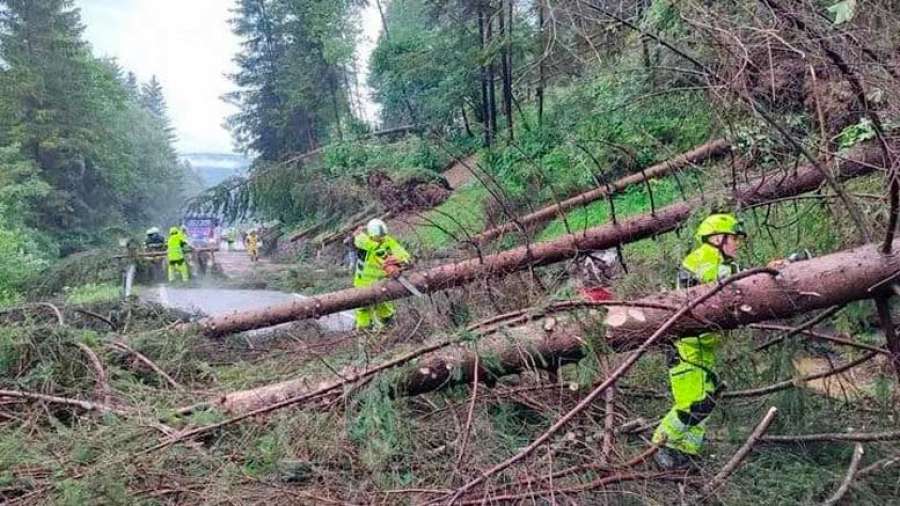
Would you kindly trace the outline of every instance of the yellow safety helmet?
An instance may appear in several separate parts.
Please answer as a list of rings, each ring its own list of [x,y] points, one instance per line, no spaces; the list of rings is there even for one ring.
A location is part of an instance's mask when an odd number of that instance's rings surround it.
[[[694,236],[697,241],[702,243],[712,236],[722,234],[742,236],[747,236],[742,223],[733,214],[714,214],[709,216],[701,222],[696,231]]]
[[[180,234],[180,230],[178,227],[174,227],[174,226],[170,228],[169,233],[170,236],[178,234]]]

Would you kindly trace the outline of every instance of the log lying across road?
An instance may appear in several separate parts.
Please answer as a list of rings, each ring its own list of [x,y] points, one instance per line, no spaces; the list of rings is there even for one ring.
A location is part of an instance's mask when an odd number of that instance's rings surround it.
[[[150,259],[163,258],[167,257],[167,251],[162,250],[160,251],[140,251],[133,254],[126,254],[114,255],[113,258],[120,259],[124,258],[145,259]],[[215,253],[220,251],[218,247],[209,247],[205,248],[198,248],[192,249],[186,252],[189,256],[191,254],[208,253]]]
[[[605,225],[566,235],[554,240],[524,246],[493,255],[441,266],[419,273],[410,273],[406,277],[420,292],[429,293],[460,286],[485,277],[504,275],[531,267],[550,264],[574,257],[580,252],[613,247],[617,245],[636,241],[675,229],[688,219],[693,211],[703,207],[704,201],[699,197],[658,209],[654,214],[645,214],[621,221],[615,225]],[[314,318],[338,312],[411,296],[408,291],[400,282],[389,280],[364,288],[351,288],[260,310],[240,312],[202,319],[199,323],[202,333],[210,337],[270,326],[295,320]],[[748,205],[801,194],[819,188],[826,179],[815,166],[802,166],[789,175],[765,176],[739,188],[727,198],[733,203]],[[836,179],[845,179],[868,174],[884,165],[880,149],[875,144],[867,143],[852,150],[839,162]]]
[[[529,228],[562,216],[568,211],[576,207],[584,206],[612,194],[618,193],[631,186],[651,179],[668,175],[689,165],[703,162],[726,154],[730,148],[730,144],[723,139],[717,139],[704,144],[678,156],[617,180],[607,185],[575,196],[518,218],[515,222],[510,222],[484,231],[472,237],[472,241],[479,243],[484,243],[511,232],[515,232],[520,225]]]
[[[729,329],[773,319],[795,316],[811,311],[874,297],[872,287],[900,272],[900,254],[883,255],[877,243],[786,265],[777,276],[761,273],[736,282],[697,306],[692,313],[673,326],[669,338],[719,329]],[[418,395],[454,385],[473,382],[477,366],[479,381],[489,383],[501,376],[519,373],[528,369],[554,370],[561,365],[579,361],[589,352],[588,342],[592,339],[574,319],[560,318],[556,326],[528,325],[510,329],[479,341],[480,358],[469,346],[457,345],[425,355],[397,376],[393,391],[397,395]],[[646,309],[653,306],[678,308],[715,287],[711,283],[683,291],[668,291],[630,302],[628,306],[612,306],[606,317],[607,343],[614,351],[626,351],[641,343],[669,318],[674,310]],[[306,394],[336,381],[331,378],[321,383],[307,377],[223,395],[211,404],[231,413],[244,413]],[[895,242],[893,251],[900,251],[900,238]],[[593,345],[604,348],[594,337]]]

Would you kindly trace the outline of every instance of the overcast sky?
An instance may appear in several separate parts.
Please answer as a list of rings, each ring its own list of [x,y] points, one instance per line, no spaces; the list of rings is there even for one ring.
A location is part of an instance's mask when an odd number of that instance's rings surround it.
[[[136,73],[142,82],[156,74],[164,88],[171,117],[179,138],[178,149],[181,153],[202,152],[231,153],[233,149],[230,134],[222,125],[225,118],[234,112],[234,108],[221,101],[220,97],[235,88],[225,75],[234,71],[233,56],[239,49],[239,41],[231,32],[227,21],[231,15],[229,10],[234,4],[234,0],[76,0],[86,27],[85,36],[92,45],[97,56],[115,56],[123,67]],[[360,61],[366,61],[380,29],[378,14],[373,3],[363,15],[364,42]],[[368,114],[372,120],[373,106],[369,102]]]

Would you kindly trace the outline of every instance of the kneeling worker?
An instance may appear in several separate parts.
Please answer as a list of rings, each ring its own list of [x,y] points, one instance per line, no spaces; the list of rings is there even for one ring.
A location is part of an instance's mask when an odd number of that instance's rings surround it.
[[[706,422],[715,405],[721,385],[716,372],[716,354],[722,334],[711,332],[676,340],[670,344],[669,378],[674,405],[662,420],[653,436],[653,443],[665,444],[656,455],[656,461],[662,467],[668,469],[688,466],[699,453],[703,444]],[[696,285],[715,282],[728,277],[737,272],[736,256],[742,240],[746,235],[740,222],[732,214],[712,214],[702,221],[694,236],[698,246],[684,258],[678,273],[678,289],[685,289]]]
[[[179,273],[183,282],[189,281],[189,274],[188,267],[185,256],[185,252],[191,249],[181,230],[177,227],[171,227],[169,233],[167,244],[168,274],[168,282],[175,282],[175,275],[176,269]]]
[[[354,236],[353,244],[357,251],[357,258],[353,286],[358,288],[369,286],[388,277],[400,276],[403,268],[410,263],[410,254],[392,237],[388,233],[386,224],[380,218],[369,221],[365,229]],[[394,315],[394,306],[389,302],[385,302],[356,310],[356,324],[358,329],[365,329],[374,325],[383,326],[389,323]]]

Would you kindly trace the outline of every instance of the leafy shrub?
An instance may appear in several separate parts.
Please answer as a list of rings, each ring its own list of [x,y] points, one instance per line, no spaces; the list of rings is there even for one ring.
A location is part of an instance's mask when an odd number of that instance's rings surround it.
[[[92,250],[70,255],[54,263],[49,267],[36,270],[39,274],[40,281],[34,283],[31,292],[44,295],[62,292],[65,287],[76,287],[93,283],[100,284],[117,284],[122,273],[122,266],[111,258],[111,252],[104,250]]]
[[[117,285],[108,283],[102,284],[88,283],[65,291],[66,301],[68,304],[81,305],[91,304],[116,300],[120,295],[120,289]]]
[[[0,305],[6,305],[15,303],[21,300],[25,291],[34,283],[37,274],[48,266],[50,257],[31,231],[22,227],[9,227],[2,219],[2,213],[0,213]]]

